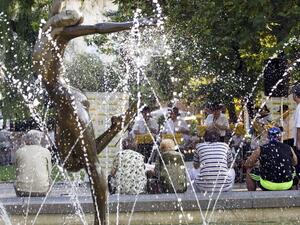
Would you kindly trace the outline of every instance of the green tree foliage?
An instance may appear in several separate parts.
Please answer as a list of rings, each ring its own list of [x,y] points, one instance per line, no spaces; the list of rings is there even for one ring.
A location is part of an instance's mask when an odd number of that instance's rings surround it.
[[[69,80],[71,85],[81,90],[86,91],[102,92],[114,90],[118,86],[119,76],[115,73],[110,73],[110,71],[105,71],[103,64],[98,55],[90,54],[82,54],[76,56],[71,61],[66,63],[66,72],[65,77]]]
[[[34,75],[31,66],[31,54],[33,46],[38,35],[39,26],[42,19],[47,19],[49,9],[51,0],[0,0],[0,13],[3,13],[0,19],[0,56],[1,54],[0,62],[4,64],[7,69],[7,74],[11,74],[16,79],[25,85],[28,81],[32,80]],[[26,86],[19,86],[10,79],[9,79],[0,86],[3,98],[1,101],[1,108],[5,119],[11,119],[22,120],[28,118],[30,114],[27,107],[25,106],[23,98],[20,94],[20,88],[25,89],[26,91]]]
[[[204,0],[190,1],[163,0],[158,1],[163,9],[163,13],[167,18],[165,27],[167,32],[171,32],[177,46],[185,46],[175,48],[172,62],[174,69],[167,74],[164,69],[161,76],[171,76],[177,78],[177,83],[172,87],[184,87],[184,93],[187,99],[194,102],[207,100],[211,101],[217,99],[229,103],[235,98],[243,98],[250,94],[254,83],[262,71],[267,59],[274,55],[278,50],[283,50],[290,61],[298,57],[297,53],[299,49],[299,39],[288,45],[284,45],[294,37],[299,38],[300,18],[300,3],[296,1],[280,1],[258,0],[245,1],[239,0]],[[140,8],[146,10],[148,14],[156,15],[149,9],[150,1],[134,0],[115,0],[119,5],[121,17],[132,16],[133,9]],[[260,82],[257,91],[262,87]],[[155,3],[153,5],[151,9],[155,9]],[[175,60],[178,56],[181,60]]]

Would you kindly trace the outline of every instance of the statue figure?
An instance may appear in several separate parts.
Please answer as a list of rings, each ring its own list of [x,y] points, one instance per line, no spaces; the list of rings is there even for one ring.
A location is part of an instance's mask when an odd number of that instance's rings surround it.
[[[62,66],[64,52],[69,41],[77,37],[93,34],[100,34],[116,32],[130,29],[133,25],[133,22],[110,23],[109,22],[92,25],[81,25],[83,21],[83,16],[76,11],[70,10],[62,11],[63,0],[54,0],[49,19],[42,29],[34,48],[33,59],[33,63],[36,70],[41,76],[42,81],[54,105],[56,114],[55,117],[57,130],[55,136],[59,153],[64,163],[64,167],[70,171],[77,171],[85,167],[91,183],[91,189],[95,210],[95,225],[102,225],[106,224],[106,207],[107,191],[106,178],[101,170],[97,156],[107,145],[112,139],[122,128],[122,123],[127,124],[133,116],[135,112],[129,109],[126,112],[124,117],[112,117],[110,128],[99,137],[95,138],[93,129],[88,112],[89,105],[86,96],[79,91],[73,88],[69,88],[60,77]],[[147,25],[151,25],[151,21],[143,20],[139,23],[143,26]]]

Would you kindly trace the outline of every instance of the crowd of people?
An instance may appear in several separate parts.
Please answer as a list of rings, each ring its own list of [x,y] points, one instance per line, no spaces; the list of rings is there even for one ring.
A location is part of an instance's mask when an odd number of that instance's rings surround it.
[[[187,122],[180,116],[180,112],[177,107],[172,107],[162,126],[151,116],[151,109],[147,106],[143,107],[139,116],[135,119],[134,124],[127,129],[128,133],[122,139],[121,149],[114,158],[111,171],[108,177],[108,185],[110,194],[173,193],[181,193],[186,191],[190,182],[198,192],[205,192],[228,191],[232,190],[241,170],[245,177],[246,184],[248,191],[254,191],[258,188],[271,191],[297,189],[299,185],[300,165],[300,85],[296,85],[293,90],[293,96],[297,106],[293,116],[290,115],[289,107],[285,104],[277,111],[282,113],[281,122],[272,119],[269,108],[264,107],[257,112],[250,132],[252,136],[250,140],[245,139],[243,129],[239,125],[234,128],[236,132],[229,141],[226,137],[230,128],[229,121],[222,111],[223,107],[218,104],[212,104],[209,109],[209,113],[203,123],[204,131],[203,135],[192,136]],[[51,183],[50,173],[52,169],[51,156],[45,134],[37,130],[31,130],[22,136],[22,144],[15,154],[16,174],[15,188],[17,196],[42,196],[46,194]],[[192,167],[187,169],[182,149],[192,145],[194,149]],[[8,144],[3,142],[1,148]],[[247,150],[245,155],[244,150],[245,146]]]
[[[130,148],[142,156],[144,164],[132,163],[144,167],[142,189],[138,193],[159,193],[182,192],[186,191],[188,177],[190,177],[195,190],[200,192],[205,191],[230,191],[237,180],[236,176],[239,169],[243,170],[248,191],[255,191],[258,186],[263,190],[284,190],[297,189],[299,181],[300,135],[300,85],[296,85],[293,90],[293,96],[297,106],[293,117],[287,105],[281,106],[278,110],[282,115],[280,121],[272,119],[270,111],[266,106],[258,110],[250,131],[251,139],[244,138],[245,132],[238,132],[239,126],[235,127],[237,132],[232,137],[229,142],[226,136],[230,128],[227,117],[222,113],[223,107],[218,104],[213,104],[209,109],[210,111],[203,123],[205,129],[203,137],[193,140],[194,145],[193,168],[188,170],[186,169],[181,147],[192,139],[189,133],[189,126],[180,116],[178,108],[174,107],[170,112],[169,116],[159,132],[157,122],[151,117],[149,106],[142,110],[141,117],[133,124],[131,140],[127,138],[123,140],[131,144]],[[242,158],[238,160],[245,147],[247,149]],[[116,187],[122,186],[122,182],[118,182]],[[142,179],[133,179],[132,182],[137,181]],[[129,193],[120,191],[119,193],[127,194]]]

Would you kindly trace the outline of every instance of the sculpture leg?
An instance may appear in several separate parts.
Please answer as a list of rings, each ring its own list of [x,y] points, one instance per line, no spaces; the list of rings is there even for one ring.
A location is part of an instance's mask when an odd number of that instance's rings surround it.
[[[106,225],[106,211],[107,191],[107,185],[106,181],[105,176],[102,171],[97,158],[93,160],[96,162],[90,163],[89,169],[90,171],[90,177],[89,177],[91,185],[91,193],[93,198],[95,209],[95,218],[94,225]],[[99,221],[99,217],[100,219],[102,221]],[[87,167],[86,170],[88,169]]]

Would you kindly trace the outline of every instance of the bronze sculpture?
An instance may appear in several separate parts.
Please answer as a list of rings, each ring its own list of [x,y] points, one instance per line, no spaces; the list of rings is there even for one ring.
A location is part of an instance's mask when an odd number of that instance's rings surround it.
[[[77,37],[93,34],[99,34],[116,32],[129,29],[133,26],[133,22],[113,23],[103,23],[92,25],[80,25],[83,21],[83,17],[78,12],[70,10],[62,11],[63,0],[55,0],[53,4],[49,19],[44,26],[37,42],[34,48],[33,61],[36,71],[41,75],[42,81],[54,105],[56,113],[56,124],[58,129],[56,131],[56,139],[59,153],[65,162],[65,168],[70,171],[77,171],[82,168],[86,169],[90,178],[92,195],[95,207],[95,220],[94,224],[106,225],[106,180],[101,170],[97,156],[122,128],[121,123],[128,123],[135,112],[128,109],[124,117],[113,117],[111,127],[99,137],[95,139],[93,128],[90,122],[88,111],[88,102],[85,96],[77,90],[68,88],[60,78],[62,67],[62,59],[67,45],[69,41]],[[141,25],[152,25],[146,20],[142,20]]]

